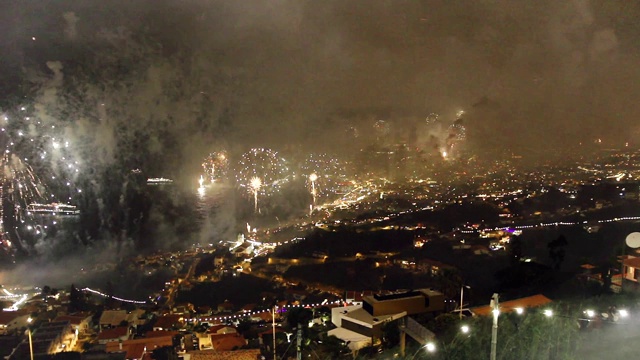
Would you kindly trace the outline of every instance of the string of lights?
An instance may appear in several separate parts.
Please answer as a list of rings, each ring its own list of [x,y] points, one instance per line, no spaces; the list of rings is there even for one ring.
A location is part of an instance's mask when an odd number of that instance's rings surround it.
[[[513,229],[516,230],[528,229],[542,227],[562,226],[566,226],[585,225],[589,223],[588,221],[581,221],[579,222],[558,222],[542,223],[530,225],[520,225],[503,227],[499,227],[482,229],[484,231],[496,231]],[[640,220],[640,216],[632,216],[628,217],[618,217],[610,219],[599,220],[594,221],[600,224],[605,223],[617,222],[624,221],[636,221]],[[462,230],[459,232],[468,234],[476,232],[478,230]]]

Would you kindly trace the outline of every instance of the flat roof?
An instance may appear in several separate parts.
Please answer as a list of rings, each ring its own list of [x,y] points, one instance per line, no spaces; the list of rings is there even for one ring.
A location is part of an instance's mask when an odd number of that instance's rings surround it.
[[[346,342],[349,341],[353,343],[371,341],[371,337],[366,336],[350,330],[340,327],[341,328],[336,328],[328,331],[327,335],[331,336],[335,336],[342,340]]]
[[[373,316],[361,307],[348,312],[343,315],[343,320],[351,321],[370,328],[374,326],[389,320],[394,320],[406,316],[407,313],[405,311],[398,313],[394,314],[377,316]]]
[[[553,301],[541,294],[531,296],[503,302],[500,302],[500,312],[510,312],[517,308],[522,308],[537,307],[545,305]],[[483,316],[490,315],[492,310],[490,306],[489,305],[485,306],[477,307],[470,310],[477,315]]]
[[[397,292],[388,294],[375,294],[372,296],[368,296],[362,297],[370,303],[386,301],[392,301],[400,299],[404,299],[416,297],[421,297],[425,296],[429,297],[442,295],[442,293],[438,291],[432,289],[424,289],[420,289],[401,292]]]

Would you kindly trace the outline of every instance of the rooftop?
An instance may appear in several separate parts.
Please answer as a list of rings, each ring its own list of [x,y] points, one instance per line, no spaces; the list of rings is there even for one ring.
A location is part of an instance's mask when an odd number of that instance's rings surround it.
[[[349,311],[344,315],[343,319],[354,322],[367,327],[372,327],[386,321],[389,321],[404,317],[408,313],[404,312],[399,313],[379,316],[373,316],[361,307],[356,308],[356,309]]]
[[[500,312],[511,312],[518,308],[526,308],[537,307],[545,305],[553,301],[541,294],[531,296],[503,302],[500,303]],[[488,305],[486,306],[472,308],[471,311],[476,314],[482,316],[486,316],[491,314],[492,308]]]

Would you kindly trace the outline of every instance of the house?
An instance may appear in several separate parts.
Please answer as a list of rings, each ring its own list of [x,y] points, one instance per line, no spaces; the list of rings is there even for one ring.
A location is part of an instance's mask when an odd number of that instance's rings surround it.
[[[261,354],[259,349],[245,349],[247,350],[225,351],[208,350],[192,351],[182,355],[184,360],[253,360],[260,359]]]
[[[128,326],[123,326],[104,330],[98,334],[97,341],[100,344],[106,344],[110,342],[114,342],[127,340],[129,337],[129,330]]]
[[[99,323],[100,329],[105,329],[117,327],[121,325],[125,321],[127,321],[128,315],[126,310],[104,310],[100,318]]]
[[[220,335],[233,334],[237,334],[237,331],[235,327],[219,324],[210,326],[205,333],[196,333],[200,349],[209,349],[214,348],[212,340],[215,336]]]
[[[213,350],[222,351],[226,351],[235,350],[239,349],[247,344],[247,340],[240,334],[236,333],[230,333],[226,334],[210,334],[211,342],[211,346]]]
[[[64,321],[68,321],[75,332],[79,333],[83,333],[89,328],[92,317],[91,315],[84,314],[82,315],[63,315],[57,316],[54,320],[54,322]]]
[[[355,305],[332,308],[332,322],[337,328],[329,331],[328,335],[333,335],[348,343],[351,350],[357,350],[370,344],[372,338],[379,338],[382,332],[382,328],[385,323],[399,319],[409,315],[429,313],[436,313],[444,311],[444,294],[430,289],[418,289],[420,290],[398,292],[389,294],[377,294],[363,297],[362,305]]]
[[[152,330],[144,333],[144,337],[147,338],[170,336],[174,337],[179,334],[181,333],[177,331],[161,330]]]
[[[175,329],[180,328],[184,325],[184,317],[181,315],[173,314],[169,314],[157,318],[155,323],[153,326],[153,330],[171,330]]]
[[[32,343],[34,355],[54,354],[60,352],[73,348],[77,339],[71,325],[66,321],[62,321],[60,322],[52,322],[44,324],[34,331],[32,337]]]
[[[263,321],[268,322],[272,322],[272,313],[269,311],[265,310],[265,311],[258,312],[253,314],[249,316],[249,320],[253,322],[258,322]]]
[[[501,302],[499,304],[501,313],[517,311],[517,309],[522,309],[539,307],[548,304],[553,301],[541,294],[531,296],[517,299]],[[476,315],[481,316],[487,316],[492,314],[492,309],[490,305],[472,308],[471,307],[471,312]]]
[[[176,303],[172,309],[172,313],[177,314],[187,314],[191,312],[195,311],[194,305],[190,303],[186,302],[182,303]]]
[[[237,329],[235,327],[219,324],[218,325],[214,325],[210,327],[207,329],[207,333],[214,335],[224,334],[237,333]]]
[[[135,327],[143,325],[147,322],[147,318],[145,316],[146,311],[142,309],[136,309],[131,312],[127,314],[127,316],[126,320],[129,326],[135,326]]]
[[[14,330],[28,326],[29,313],[26,313],[22,311],[0,311],[0,335],[4,335]]]
[[[143,359],[147,354],[151,354],[154,349],[167,346],[173,346],[173,336],[169,335],[156,337],[129,340],[112,342],[107,343],[105,351],[108,353],[126,353],[125,359],[130,360],[136,360]]]
[[[640,278],[640,257],[631,256],[627,256],[622,259],[623,269],[623,279],[638,283]]]
[[[248,242],[244,242],[233,250],[233,254],[237,257],[247,257],[251,255],[254,249],[254,247],[252,243]]]

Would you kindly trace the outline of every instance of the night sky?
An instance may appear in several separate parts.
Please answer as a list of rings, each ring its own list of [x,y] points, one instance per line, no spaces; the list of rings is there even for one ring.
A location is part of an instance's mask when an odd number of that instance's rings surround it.
[[[452,120],[457,110],[465,109],[470,148],[479,152],[498,147],[528,150],[590,144],[599,139],[612,148],[635,142],[639,131],[636,118],[640,105],[636,99],[640,74],[638,69],[640,4],[628,1],[388,1],[106,1],[99,2],[45,1],[3,2],[0,23],[2,104],[5,110],[18,103],[44,104],[41,116],[69,128],[69,137],[91,136],[92,128],[99,128],[99,146],[108,156],[132,150],[116,143],[122,132],[152,139],[141,146],[152,155],[166,149],[175,154],[172,165],[186,163],[212,145],[230,148],[308,146],[325,150],[350,122],[366,119],[386,119],[394,126],[405,126],[396,119],[410,117],[421,119],[434,112]],[[57,70],[60,81],[52,81]]]

